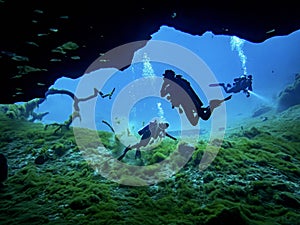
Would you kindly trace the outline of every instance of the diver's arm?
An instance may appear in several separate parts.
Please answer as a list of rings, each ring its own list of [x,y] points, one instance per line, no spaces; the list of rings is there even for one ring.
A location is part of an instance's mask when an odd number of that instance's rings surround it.
[[[167,133],[165,133],[166,136],[174,140],[178,140],[176,138]]]
[[[249,91],[253,91],[252,86],[252,84],[250,84],[248,88]]]

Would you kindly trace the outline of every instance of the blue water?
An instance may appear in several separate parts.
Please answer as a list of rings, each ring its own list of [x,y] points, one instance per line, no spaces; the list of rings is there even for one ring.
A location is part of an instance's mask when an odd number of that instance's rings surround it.
[[[253,92],[248,99],[242,92],[233,94],[233,98],[225,103],[227,124],[243,120],[248,117],[261,106],[274,106],[278,94],[289,84],[293,83],[295,74],[300,72],[300,31],[293,32],[289,35],[271,38],[262,43],[253,43],[234,37],[223,35],[217,35],[207,32],[200,36],[191,35],[163,25],[158,32],[153,34],[151,40],[156,41],[164,41],[174,43],[192,52],[203,61],[215,77],[218,82],[232,83],[234,78],[241,76],[245,73],[253,75]],[[105,120],[113,125],[118,120],[125,120],[131,132],[135,133],[144,125],[154,118],[162,118],[170,123],[169,130],[175,131],[181,129],[180,116],[176,109],[172,109],[170,103],[164,98],[159,98],[159,80],[166,69],[173,69],[177,74],[181,74],[190,81],[192,86],[206,106],[209,100],[200,86],[204,84],[200,81],[207,79],[205,74],[198,70],[192,75],[182,69],[177,65],[159,62],[149,56],[146,51],[142,49],[135,53],[135,57],[141,57],[142,61],[133,64],[123,71],[118,71],[114,69],[109,69],[111,74],[108,80],[101,79],[93,84],[96,88],[101,87],[102,93],[108,93],[114,88],[116,89],[111,99],[98,97],[95,106],[95,125],[98,130],[111,130],[100,121]],[[43,119],[43,123],[60,122],[67,120],[72,111],[72,99],[67,95],[49,95],[46,101],[39,106],[36,112],[50,112]],[[80,79],[61,78],[56,81],[52,87],[69,90],[75,93]],[[160,52],[166,56],[177,57],[177,61],[189,62],[185,56],[179,54],[175,56],[176,52]],[[211,121],[201,122],[203,128]],[[145,80],[139,81],[140,78],[146,79],[146,85],[141,85]],[[101,72],[94,70],[93,74],[97,73],[101,76]],[[229,96],[222,89],[224,97]],[[188,67],[198,67],[191,63]],[[131,109],[126,109],[129,105]],[[235,44],[231,41],[235,40]]]

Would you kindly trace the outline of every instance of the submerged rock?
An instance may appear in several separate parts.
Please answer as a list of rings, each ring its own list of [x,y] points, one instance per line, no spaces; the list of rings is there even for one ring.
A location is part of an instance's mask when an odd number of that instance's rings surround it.
[[[6,181],[8,177],[8,166],[6,156],[5,158],[4,154],[1,153],[0,156],[0,187],[2,186],[2,182]]]
[[[45,155],[39,155],[35,160],[34,162],[37,164],[41,165],[45,163],[49,158]]]
[[[243,133],[244,136],[250,139],[251,139],[260,134],[261,134],[261,131],[256,128],[257,127],[253,127],[249,130],[245,130]]]
[[[206,225],[227,224],[235,224],[244,225],[248,224],[243,217],[238,207],[233,207],[228,209],[224,208],[219,214],[207,221]]]
[[[271,109],[272,111],[272,107],[268,106],[264,106],[260,108],[253,112],[252,117],[257,117],[266,113],[270,111]]]
[[[295,79],[294,83],[288,86],[280,93],[278,97],[277,110],[279,112],[283,111],[294,105],[300,104],[300,97],[299,99],[300,93],[300,73],[299,73],[295,75]]]

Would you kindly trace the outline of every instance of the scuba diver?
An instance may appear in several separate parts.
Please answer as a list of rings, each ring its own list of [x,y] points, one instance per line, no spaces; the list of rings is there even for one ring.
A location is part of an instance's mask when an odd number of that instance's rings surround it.
[[[136,149],[135,159],[140,158],[141,158],[141,153],[140,148],[148,145],[154,143],[155,140],[159,138],[161,139],[165,137],[165,136],[169,137],[174,140],[178,140],[176,138],[170,135],[165,131],[169,126],[169,124],[164,122],[158,122],[159,121],[155,120],[153,121],[152,121],[147,125],[145,127],[138,131],[138,134],[142,136],[140,142],[132,146],[127,146],[122,155],[118,157],[118,160],[122,160],[123,158],[129,150]]]
[[[221,105],[221,103],[230,99],[231,99],[232,95],[231,95],[226,98],[221,100],[215,99],[209,101],[209,106],[203,108],[203,104],[193,89],[188,81],[182,78],[182,75],[176,75],[173,70],[165,70],[165,73],[163,75],[163,83],[160,91],[161,97],[167,96],[167,100],[171,102],[173,108],[177,107],[179,109],[179,113],[183,113],[184,111],[191,124],[194,126],[198,124],[199,118],[207,121],[210,117],[214,109]]]
[[[243,76],[234,79],[234,81],[233,85],[229,84],[225,85],[224,83],[212,84],[208,85],[211,87],[219,86],[223,87],[224,91],[227,93],[237,93],[241,91],[246,94],[246,97],[250,97],[250,91],[252,91],[252,75],[241,75]]]

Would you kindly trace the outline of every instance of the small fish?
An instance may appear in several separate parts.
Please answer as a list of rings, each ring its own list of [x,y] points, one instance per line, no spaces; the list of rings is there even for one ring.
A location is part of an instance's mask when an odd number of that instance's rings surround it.
[[[99,59],[99,62],[108,62],[110,60],[106,59]]]
[[[58,18],[63,19],[69,19],[69,16],[61,16]]]
[[[29,59],[29,58],[24,56],[20,56],[16,55],[17,56],[14,56],[10,59],[17,61],[27,61],[28,63]]]
[[[222,131],[226,130],[225,129],[225,127],[221,127],[217,130]]]
[[[6,51],[1,51],[0,53],[3,55],[5,55],[9,57],[13,57],[17,55],[16,54],[12,52]]]
[[[39,46],[38,44],[34,42],[29,41],[25,43],[27,43],[28,44],[36,47],[40,47]]]
[[[48,33],[40,33],[36,35],[39,37],[46,36],[50,34]]]
[[[58,32],[58,29],[54,28],[50,28],[48,29],[52,32]]]
[[[49,60],[52,62],[59,62],[63,60],[59,59],[54,58]]]
[[[79,60],[81,58],[78,56],[72,56],[71,59],[75,60]]]
[[[14,76],[10,79],[18,79],[22,77],[23,76],[19,74]]]
[[[41,14],[45,13],[41,10],[37,9],[33,11],[36,13]]]
[[[268,31],[265,33],[268,34],[275,32],[275,29],[272,29]]]

